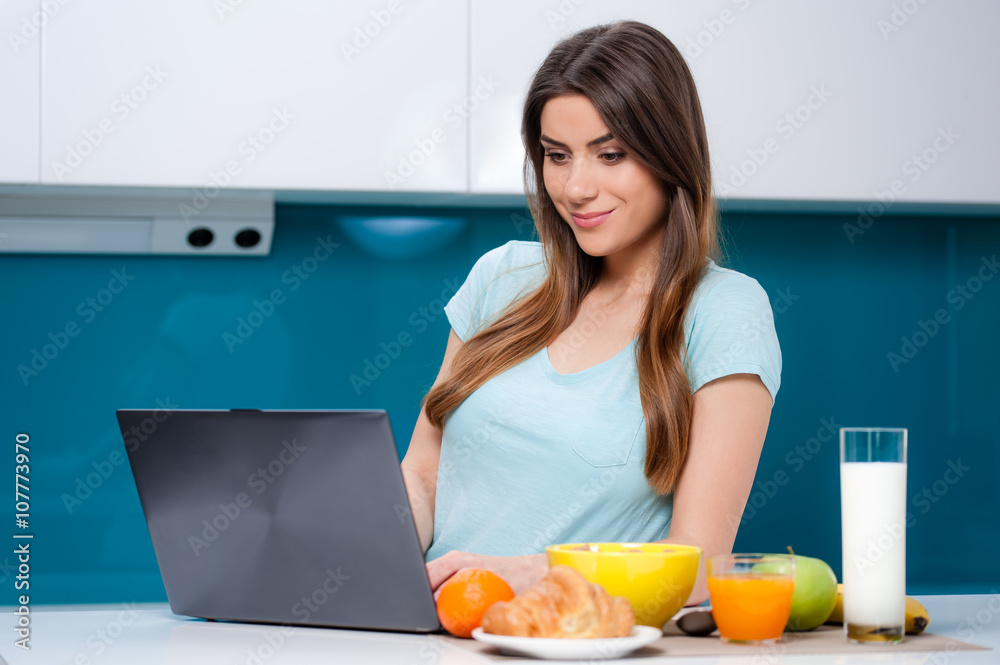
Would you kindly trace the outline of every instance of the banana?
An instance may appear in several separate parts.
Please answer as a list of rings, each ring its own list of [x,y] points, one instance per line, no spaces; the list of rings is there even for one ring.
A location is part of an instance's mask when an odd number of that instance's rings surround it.
[[[930,623],[928,611],[919,601],[914,598],[907,596],[905,600],[905,633],[909,635],[916,635],[922,633]],[[825,623],[839,625],[843,623],[843,584],[838,584],[836,601],[833,609]]]
[[[910,597],[906,597],[905,608],[905,633],[909,635],[914,635],[922,633],[929,624],[930,620],[926,609],[917,599]]]
[[[834,607],[831,613],[825,623],[840,625],[843,623],[843,584],[837,584],[837,594]]]

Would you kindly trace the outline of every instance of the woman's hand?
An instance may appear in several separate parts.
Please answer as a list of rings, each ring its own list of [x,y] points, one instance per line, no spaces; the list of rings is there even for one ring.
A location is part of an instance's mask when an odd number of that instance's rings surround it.
[[[541,579],[549,569],[545,553],[519,556],[491,556],[453,550],[425,564],[436,602],[439,595],[441,585],[455,573],[464,568],[479,568],[489,570],[503,578],[517,595]]]

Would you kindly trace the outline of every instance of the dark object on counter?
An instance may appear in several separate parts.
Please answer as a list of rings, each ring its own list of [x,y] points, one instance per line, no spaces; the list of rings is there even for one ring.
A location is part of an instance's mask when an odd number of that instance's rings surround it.
[[[717,628],[710,608],[706,609],[693,611],[683,616],[676,621],[678,628],[688,635],[698,637],[710,635]]]

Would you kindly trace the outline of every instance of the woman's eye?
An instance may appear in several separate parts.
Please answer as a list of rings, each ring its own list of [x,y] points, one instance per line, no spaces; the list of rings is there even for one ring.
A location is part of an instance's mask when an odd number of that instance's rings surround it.
[[[610,153],[602,153],[601,156],[606,163],[612,164],[617,163],[622,160],[626,157],[625,153],[621,152],[614,152]]]
[[[548,157],[555,163],[560,163],[565,159],[565,155],[561,153],[548,152],[544,153],[544,157]]]

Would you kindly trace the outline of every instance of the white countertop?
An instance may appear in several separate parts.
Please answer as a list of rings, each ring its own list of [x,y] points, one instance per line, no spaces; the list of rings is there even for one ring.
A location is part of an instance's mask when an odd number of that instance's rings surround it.
[[[32,608],[30,652],[15,647],[13,608],[3,607],[0,625],[0,655],[11,665],[34,663],[52,665],[260,665],[354,663],[369,665],[458,665],[494,662],[455,646],[434,635],[416,635],[397,633],[208,622],[173,615],[165,603],[141,605],[41,606]],[[722,664],[727,665],[773,665],[781,663],[796,665],[850,665],[868,663],[910,665],[997,665],[1000,661],[1000,594],[986,595],[920,596],[931,617],[929,632],[992,648],[993,651],[959,652],[893,652],[891,646],[872,654],[848,654],[683,658],[641,658],[642,663],[682,665]]]

